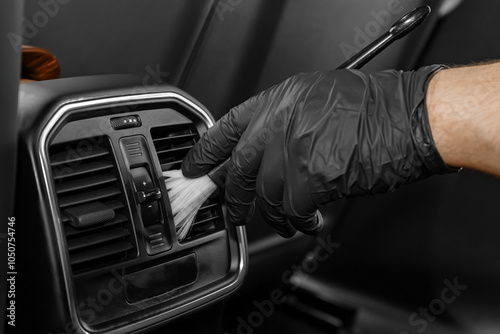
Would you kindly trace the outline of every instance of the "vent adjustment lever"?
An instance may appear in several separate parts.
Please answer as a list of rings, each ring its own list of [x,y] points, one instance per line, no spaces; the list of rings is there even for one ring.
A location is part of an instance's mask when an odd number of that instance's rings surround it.
[[[145,167],[138,167],[130,169],[131,175],[135,186],[137,203],[140,204],[143,223],[145,227],[160,223],[159,206],[157,200],[161,198],[161,192],[159,188],[155,187],[149,173]]]
[[[147,189],[143,191],[137,191],[136,194],[136,198],[139,204],[143,204],[150,203],[154,201],[159,200],[161,197],[161,192],[159,188],[155,187],[153,188]]]

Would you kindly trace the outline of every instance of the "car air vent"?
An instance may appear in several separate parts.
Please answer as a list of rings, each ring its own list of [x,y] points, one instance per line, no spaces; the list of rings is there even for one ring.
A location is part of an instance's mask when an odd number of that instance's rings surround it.
[[[199,138],[196,127],[191,123],[179,125],[151,128],[151,134],[161,167],[163,171],[174,169],[180,169],[182,161]],[[224,224],[222,216],[221,199],[217,196],[211,196],[202,206],[198,212],[190,231],[184,241],[188,241],[224,229]]]
[[[182,161],[188,152],[195,144],[199,137],[193,124],[186,124],[184,125],[180,125],[167,127],[153,128],[151,133],[158,158],[160,162],[162,171],[174,169],[180,169]]]
[[[66,238],[71,265],[74,273],[110,265],[128,259],[133,258],[138,254],[133,230],[129,216],[119,174],[108,137],[95,137],[77,141],[54,145],[49,150],[53,179],[58,201],[60,216]]]

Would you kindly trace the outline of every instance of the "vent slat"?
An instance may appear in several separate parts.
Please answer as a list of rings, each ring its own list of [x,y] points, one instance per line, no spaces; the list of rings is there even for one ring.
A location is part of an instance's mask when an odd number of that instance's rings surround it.
[[[71,255],[70,259],[72,266],[99,259],[109,256],[118,254],[123,253],[134,248],[132,244],[124,241],[120,241],[111,245],[109,245],[98,247]]]
[[[64,166],[59,169],[55,168],[53,171],[53,176],[54,180],[58,180],[64,178],[72,177],[86,174],[105,170],[110,169],[114,166],[111,162],[103,160],[98,160],[100,161],[95,161],[78,165],[73,167],[69,166]]]
[[[219,203],[211,203],[213,204],[208,204],[201,207],[200,207],[199,211],[201,211],[213,208],[219,206]]]
[[[195,220],[193,223],[193,227],[197,226],[198,225],[202,225],[207,223],[211,221],[216,221],[221,217],[218,215],[217,215],[201,220]]]
[[[117,180],[117,179],[114,175],[106,173],[107,174],[99,174],[94,176],[77,179],[59,183],[55,185],[57,195],[58,194],[63,194],[69,192],[81,190],[88,188],[106,184],[111,183]]]
[[[105,188],[94,190],[63,197],[59,199],[59,205],[61,209],[72,206],[77,205],[83,204],[88,202],[97,201],[110,197],[119,195],[121,192],[118,188],[114,187],[105,187]]]
[[[91,228],[87,228],[83,230],[79,230],[69,225],[64,225],[65,234],[68,239],[70,238],[77,237],[81,235],[84,235],[97,232],[100,230],[104,230],[113,226],[120,226],[124,223],[128,221],[128,220],[125,216],[120,214],[116,214],[115,218],[113,221],[102,224]]]
[[[157,152],[158,155],[177,154],[181,153],[182,155],[183,158],[187,153],[193,146],[194,145],[192,145],[188,146],[178,147],[162,150],[158,151]]]
[[[180,140],[185,140],[194,139],[196,136],[196,134],[192,133],[188,133],[190,134],[175,135],[159,138],[153,140],[154,143],[157,144],[161,145],[161,143],[166,142]]]
[[[109,151],[102,147],[97,146],[93,146],[92,149],[88,150],[82,154],[75,150],[69,151],[64,151],[51,155],[51,166],[57,166],[63,164],[68,164],[89,159],[105,156],[109,154]]]
[[[124,204],[120,201],[114,200],[110,200],[112,201],[107,201],[103,203],[109,208],[114,210],[115,211],[119,210],[123,208],[124,208]]]
[[[127,229],[121,228],[117,228],[105,231],[98,234],[86,235],[78,238],[74,238],[68,241],[68,250],[71,252],[83,248],[94,246],[126,237],[130,235],[130,233]]]

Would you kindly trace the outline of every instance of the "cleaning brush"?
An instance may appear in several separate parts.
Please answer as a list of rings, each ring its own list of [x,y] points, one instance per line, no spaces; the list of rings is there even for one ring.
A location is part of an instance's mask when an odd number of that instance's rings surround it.
[[[172,210],[177,237],[179,241],[183,241],[190,231],[192,223],[195,219],[198,211],[202,205],[217,188],[217,186],[207,175],[193,179],[189,179],[184,177],[181,170],[171,170],[163,172],[163,174],[168,192]]]
[[[188,178],[184,177],[181,170],[169,170],[162,173],[165,178],[165,182],[168,192],[172,210],[177,237],[179,241],[184,240],[190,230],[198,212],[202,205],[218,187],[224,187],[227,169],[230,159],[228,159],[221,164],[208,173],[208,174],[198,178]]]
[[[221,164],[206,175],[198,178],[188,178],[184,177],[181,170],[172,170],[163,172],[173,214],[177,237],[179,241],[184,240],[188,234],[199,210],[202,205],[218,187],[224,187],[225,181],[225,177],[230,159],[227,159]],[[384,34],[337,68],[338,69],[356,69],[361,67],[394,41],[405,36],[423,21],[427,17],[430,12],[430,7],[426,6],[422,6],[414,9],[399,20]]]

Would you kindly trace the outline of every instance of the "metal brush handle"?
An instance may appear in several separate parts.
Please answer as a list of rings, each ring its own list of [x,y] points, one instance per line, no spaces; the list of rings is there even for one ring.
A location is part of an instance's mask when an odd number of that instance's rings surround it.
[[[422,6],[414,9],[405,15],[391,26],[389,30],[362,50],[342,64],[336,69],[359,69],[393,42],[405,36],[425,20],[432,10],[429,6]]]
[[[336,69],[359,69],[393,42],[405,36],[425,20],[431,11],[430,6],[422,6],[414,9],[405,15],[391,26],[389,30],[362,50],[342,64]],[[207,174],[217,186],[224,188],[228,165],[229,167],[230,157],[223,162]]]

